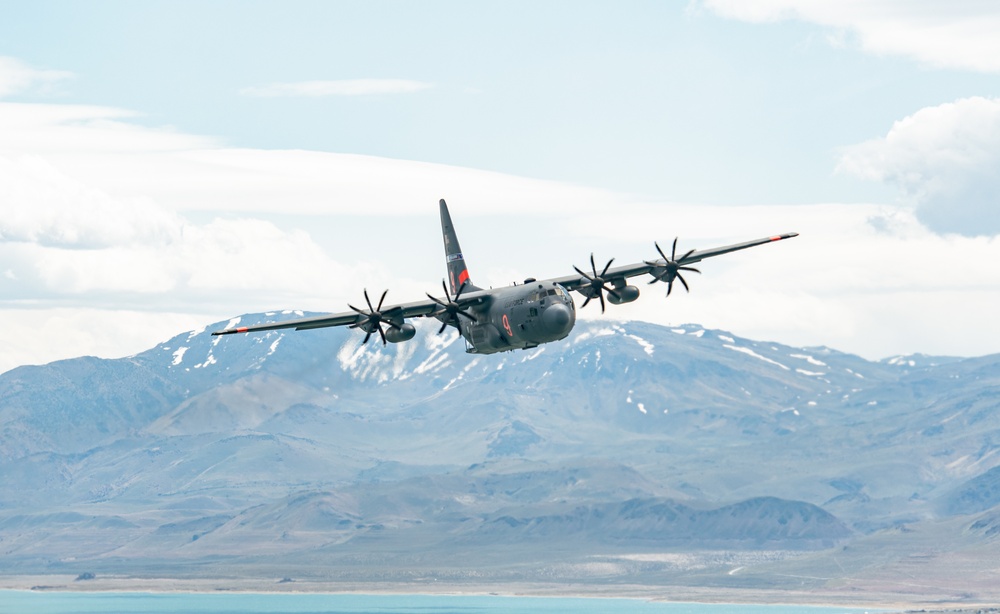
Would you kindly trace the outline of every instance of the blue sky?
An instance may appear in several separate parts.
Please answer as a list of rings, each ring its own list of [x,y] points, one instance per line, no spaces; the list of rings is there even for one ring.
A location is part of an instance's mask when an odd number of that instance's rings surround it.
[[[838,148],[881,135],[892,122],[921,108],[971,95],[1000,96],[998,75],[931,68],[901,57],[874,57],[858,49],[831,46],[822,27],[797,21],[758,25],[725,18],[705,8],[683,2],[530,2],[495,5],[461,2],[96,2],[5,2],[0,34],[4,53],[36,66],[73,72],[74,78],[60,85],[56,101],[129,108],[143,115],[137,121],[220,138],[232,146],[349,152],[494,170],[523,176],[579,183],[667,200],[733,204],[765,204],[822,201],[866,202],[892,195],[883,185],[834,172]],[[270,83],[366,78],[412,80],[429,86],[422,91],[396,96],[254,97],[240,92]]]
[[[999,9],[977,2],[793,2],[782,0],[599,3],[595,2],[7,2],[0,2],[0,122],[11,128],[0,144],[0,202],[6,221],[0,223],[0,310],[19,330],[8,333],[11,361],[39,362],[73,352],[112,355],[137,351],[187,326],[255,309],[298,307],[338,311],[367,284],[391,285],[398,301],[418,297],[439,278],[435,198],[447,196],[472,265],[479,255],[486,276],[561,275],[596,251],[623,258],[650,258],[649,245],[682,234],[700,246],[792,229],[804,233],[793,253],[753,256],[754,272],[720,262],[719,281],[698,280],[704,295],[620,312],[625,316],[669,323],[695,321],[793,343],[824,344],[874,357],[913,351],[966,354],[998,351],[988,318],[1000,295],[996,274],[979,260],[999,257],[995,235],[999,233],[1000,91]],[[808,313],[787,330],[766,313],[724,309],[727,288],[743,291],[768,282],[802,287],[795,295],[754,294],[753,305],[786,304]],[[199,271],[238,267],[261,244],[275,271],[213,286],[200,281]],[[30,332],[85,321],[116,322],[118,341],[76,331],[46,349]],[[282,274],[284,267],[340,272],[334,289],[318,293],[319,273]],[[967,307],[965,330],[947,333],[948,316]],[[241,248],[221,244],[225,221]],[[845,220],[856,221],[836,235],[823,234]],[[883,311],[898,303],[907,318]],[[783,269],[808,263],[809,273]]]

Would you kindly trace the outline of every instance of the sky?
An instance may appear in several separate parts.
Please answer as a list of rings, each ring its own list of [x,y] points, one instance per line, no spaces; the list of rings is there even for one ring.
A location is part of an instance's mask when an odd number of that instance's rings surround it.
[[[181,333],[246,313],[274,310],[342,311],[366,289],[406,303],[438,288],[445,273],[436,201],[446,197],[476,285],[488,286],[567,274],[590,259],[635,262],[655,257],[654,243],[701,249],[784,232],[800,232],[799,238],[702,262],[687,294],[637,282],[644,295],[634,304],[582,310],[581,317],[643,320],[668,325],[697,323],[748,337],[804,346],[822,345],[876,359],[912,353],[967,356],[1000,353],[1000,36],[1000,3],[976,1],[888,0],[709,0],[606,2],[433,2],[0,1],[0,351],[0,370],[84,355],[121,358]]]

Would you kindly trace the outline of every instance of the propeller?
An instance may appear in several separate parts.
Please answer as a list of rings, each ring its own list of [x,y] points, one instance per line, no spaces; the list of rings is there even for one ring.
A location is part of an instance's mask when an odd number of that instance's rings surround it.
[[[667,297],[672,292],[672,286],[675,279],[679,280],[688,292],[690,291],[687,283],[679,271],[689,271],[701,274],[701,271],[693,267],[685,266],[678,264],[697,250],[691,249],[678,259],[676,257],[676,251],[678,239],[675,237],[672,248],[671,256],[668,258],[658,244],[654,242],[655,247],[661,256],[664,262],[656,261],[646,261],[647,264],[654,267],[654,271],[650,271],[654,278],[649,284],[655,283],[659,281],[666,281],[668,285]]]
[[[384,345],[388,344],[381,324],[386,324],[391,328],[400,329],[399,325],[383,316],[381,312],[382,305],[387,294],[387,290],[383,292],[377,307],[373,307],[368,295],[366,288],[364,294],[368,308],[367,312],[352,305],[348,304],[351,309],[366,319],[354,323],[348,328],[360,328],[367,333],[362,343],[366,344],[377,329]]]
[[[442,334],[449,324],[453,324],[457,329],[461,330],[460,325],[459,315],[464,316],[474,322],[478,322],[477,318],[467,310],[462,309],[459,299],[468,282],[463,282],[458,289],[454,297],[451,297],[444,280],[442,280],[442,285],[445,295],[448,300],[447,303],[427,293],[427,296],[436,303],[443,309],[437,312],[439,314],[444,313],[448,314],[437,334]]]
[[[581,275],[588,280],[589,284],[582,286],[577,290],[586,289],[582,293],[587,297],[581,308],[586,306],[594,297],[599,298],[603,314],[605,311],[604,291],[618,299],[622,299],[620,295],[614,288],[607,286],[608,280],[603,277],[607,272],[615,258],[610,259],[600,274],[597,273],[593,252],[590,257],[590,261],[592,266],[593,276],[587,273],[575,266],[573,268]]]

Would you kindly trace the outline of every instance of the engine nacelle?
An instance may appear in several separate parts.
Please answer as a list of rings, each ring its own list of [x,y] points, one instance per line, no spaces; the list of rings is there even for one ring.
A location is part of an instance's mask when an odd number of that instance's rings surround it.
[[[639,295],[639,289],[635,286],[629,285],[621,288],[615,288],[615,292],[618,294],[620,298],[616,298],[614,294],[608,293],[607,296],[608,301],[613,304],[617,304],[628,303],[636,300]]]
[[[411,324],[405,323],[396,328],[391,326],[387,326],[384,331],[386,340],[393,343],[397,343],[409,340],[413,338],[415,334],[415,327]]]

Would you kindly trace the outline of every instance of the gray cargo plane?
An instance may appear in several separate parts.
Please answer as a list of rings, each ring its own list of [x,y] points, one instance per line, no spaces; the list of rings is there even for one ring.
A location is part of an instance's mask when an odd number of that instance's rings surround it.
[[[691,265],[707,258],[797,236],[797,233],[788,233],[706,250],[689,250],[678,258],[676,254],[677,242],[675,238],[669,258],[655,241],[660,258],[612,268],[613,257],[599,273],[592,254],[590,272],[574,267],[576,274],[544,280],[527,279],[523,284],[508,287],[483,289],[472,283],[446,203],[442,198],[440,212],[449,283],[442,282],[443,298],[427,294],[427,299],[403,304],[383,306],[387,292],[383,292],[377,304],[373,305],[366,289],[364,293],[367,310],[349,304],[350,311],[332,314],[216,331],[212,335],[221,335],[293,328],[299,330],[338,326],[347,326],[365,331],[364,344],[377,332],[383,343],[397,343],[413,339],[416,328],[405,319],[417,317],[433,317],[442,322],[438,334],[454,326],[465,339],[467,353],[485,354],[536,347],[541,344],[564,339],[575,325],[576,309],[570,292],[575,291],[586,297],[581,308],[597,298],[603,314],[607,302],[618,304],[632,302],[639,296],[639,288],[628,284],[628,278],[649,274],[653,277],[648,283],[665,282],[668,297],[676,280],[689,292],[689,287],[681,272],[701,272]]]

